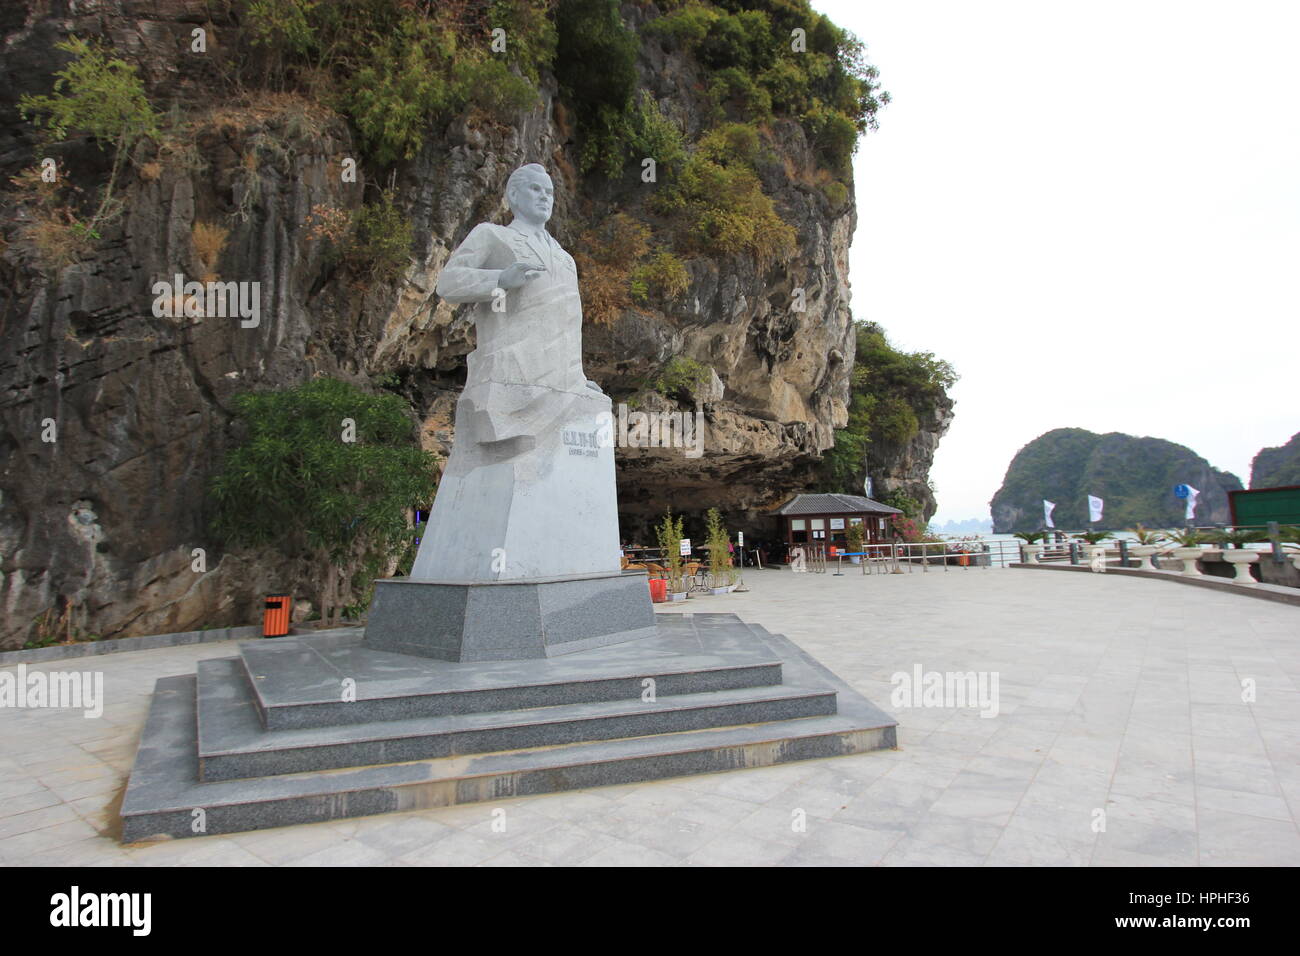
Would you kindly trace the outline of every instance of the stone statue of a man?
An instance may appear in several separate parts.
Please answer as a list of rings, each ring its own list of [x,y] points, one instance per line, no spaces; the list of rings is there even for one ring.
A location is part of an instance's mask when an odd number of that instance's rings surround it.
[[[472,303],[478,348],[468,356],[467,382],[457,405],[454,444],[410,578],[463,582],[520,579],[618,571],[620,558],[612,444],[609,440],[610,400],[583,373],[581,354],[582,312],[574,261],[545,230],[554,202],[554,187],[543,166],[532,164],[518,168],[507,181],[506,198],[514,217],[508,226],[479,223],[451,255],[437,282],[436,293],[452,303]]]

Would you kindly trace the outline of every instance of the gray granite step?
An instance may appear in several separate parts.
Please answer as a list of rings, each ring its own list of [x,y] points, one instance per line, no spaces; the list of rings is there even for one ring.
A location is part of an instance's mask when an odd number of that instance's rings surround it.
[[[373,766],[285,773],[221,781],[200,779],[199,698],[197,677],[172,677],[159,680],[122,807],[123,841],[224,833],[398,811],[777,764],[795,760],[844,755],[896,746],[896,722],[783,637],[745,626],[732,615],[684,615],[660,627],[666,643],[677,647],[679,656],[699,653],[729,659],[738,651],[780,663],[787,687],[762,689],[775,702],[782,690],[794,692],[793,699],[834,700],[836,712],[820,716],[786,717],[754,723],[389,763]],[[463,729],[475,725],[475,732],[500,729],[508,717],[459,714]],[[718,712],[741,696],[758,692],[730,688],[712,692]],[[204,676],[237,685],[238,669],[228,660]],[[610,663],[600,655],[609,653],[625,666],[631,661],[620,648],[593,652],[587,666]],[[257,737],[258,729],[247,710],[254,699],[250,691],[245,700],[242,730]],[[668,707],[695,720],[705,709]],[[612,717],[622,705],[606,702],[604,717]],[[205,745],[213,740],[214,725],[205,722]],[[280,732],[263,732],[263,737],[290,740]],[[641,667],[642,674],[663,668]]]
[[[328,635],[247,642],[239,647],[261,720],[268,730],[284,730],[606,701],[639,701],[650,678],[659,697],[781,684],[781,662],[733,616],[730,622],[703,622],[702,629],[675,621],[662,625],[656,637],[553,659],[470,663],[447,662],[376,650],[363,644],[359,635]]]
[[[202,780],[211,781],[432,759],[462,754],[483,753],[827,715],[836,712],[835,690],[822,686],[807,688],[784,685],[712,691],[656,698],[559,705],[501,712],[460,714],[329,727],[268,731],[262,726],[238,658],[200,661],[197,679],[199,768]]]

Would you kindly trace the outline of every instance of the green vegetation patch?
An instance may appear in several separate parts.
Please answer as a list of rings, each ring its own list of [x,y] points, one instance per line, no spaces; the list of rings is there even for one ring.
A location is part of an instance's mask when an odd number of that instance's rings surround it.
[[[556,30],[547,15],[547,0],[498,0],[489,4],[443,4],[413,0],[254,0],[248,7],[248,25],[268,83],[281,86],[327,78],[330,104],[354,121],[368,156],[379,165],[416,156],[432,119],[450,117],[472,106],[500,120],[538,101],[536,87],[542,69],[549,67],[555,54]],[[503,50],[492,50],[493,30],[502,29]]]
[[[932,416],[939,402],[957,381],[957,375],[950,364],[929,352],[903,352],[890,344],[882,327],[873,322],[858,322],[855,327],[856,345],[853,369],[850,374],[850,401],[847,427],[835,431],[835,446],[822,457],[822,490],[839,493],[860,494],[865,476],[867,448],[873,443],[897,447],[909,441],[919,432],[921,420]],[[919,504],[907,497],[905,503],[886,501],[914,518],[920,512]]]
[[[232,401],[242,436],[212,479],[210,529],[219,540],[231,545],[272,545],[286,555],[307,554],[321,583],[319,606],[325,614],[363,605],[368,601],[368,573],[373,576],[388,562],[409,560],[415,547],[410,518],[413,507],[429,507],[435,491],[434,457],[417,446],[406,401],[392,394],[370,394],[337,379],[318,378],[292,388],[239,394]]]

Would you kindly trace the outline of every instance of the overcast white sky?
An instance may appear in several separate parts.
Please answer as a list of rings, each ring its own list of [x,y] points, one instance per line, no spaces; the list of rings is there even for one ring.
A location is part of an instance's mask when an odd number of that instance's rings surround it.
[[[1153,436],[1181,443],[1248,482],[1249,461],[1261,447],[1282,444],[1300,425],[1300,3],[1241,0],[1232,4],[1157,0],[1058,2],[1054,0],[812,0],[813,6],[862,38],[894,101],[879,114],[880,130],[863,138],[855,163],[859,223],[850,259],[854,317],[879,321],[904,349],[932,351],[958,368],[956,420],[940,447],[932,475],[939,490],[938,521],[982,516],[1017,449],[1047,430],[1066,426]],[[1061,374],[1058,383],[1030,384],[1050,369]]]

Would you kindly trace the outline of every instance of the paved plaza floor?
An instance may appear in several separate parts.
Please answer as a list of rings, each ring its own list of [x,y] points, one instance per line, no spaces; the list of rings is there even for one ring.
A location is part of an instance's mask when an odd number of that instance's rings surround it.
[[[792,639],[899,721],[899,749],[765,768],[124,848],[113,835],[115,815],[157,677],[193,673],[197,660],[233,655],[233,643],[196,645],[27,666],[29,670],[103,670],[107,705],[99,720],[68,710],[0,710],[0,865],[976,865],[1300,865],[1300,608],[1132,577],[958,568],[947,571],[871,577],[747,570],[748,593],[697,598],[661,612],[731,612]],[[975,707],[896,706],[891,675],[923,671],[997,674],[999,714],[983,718]]]

